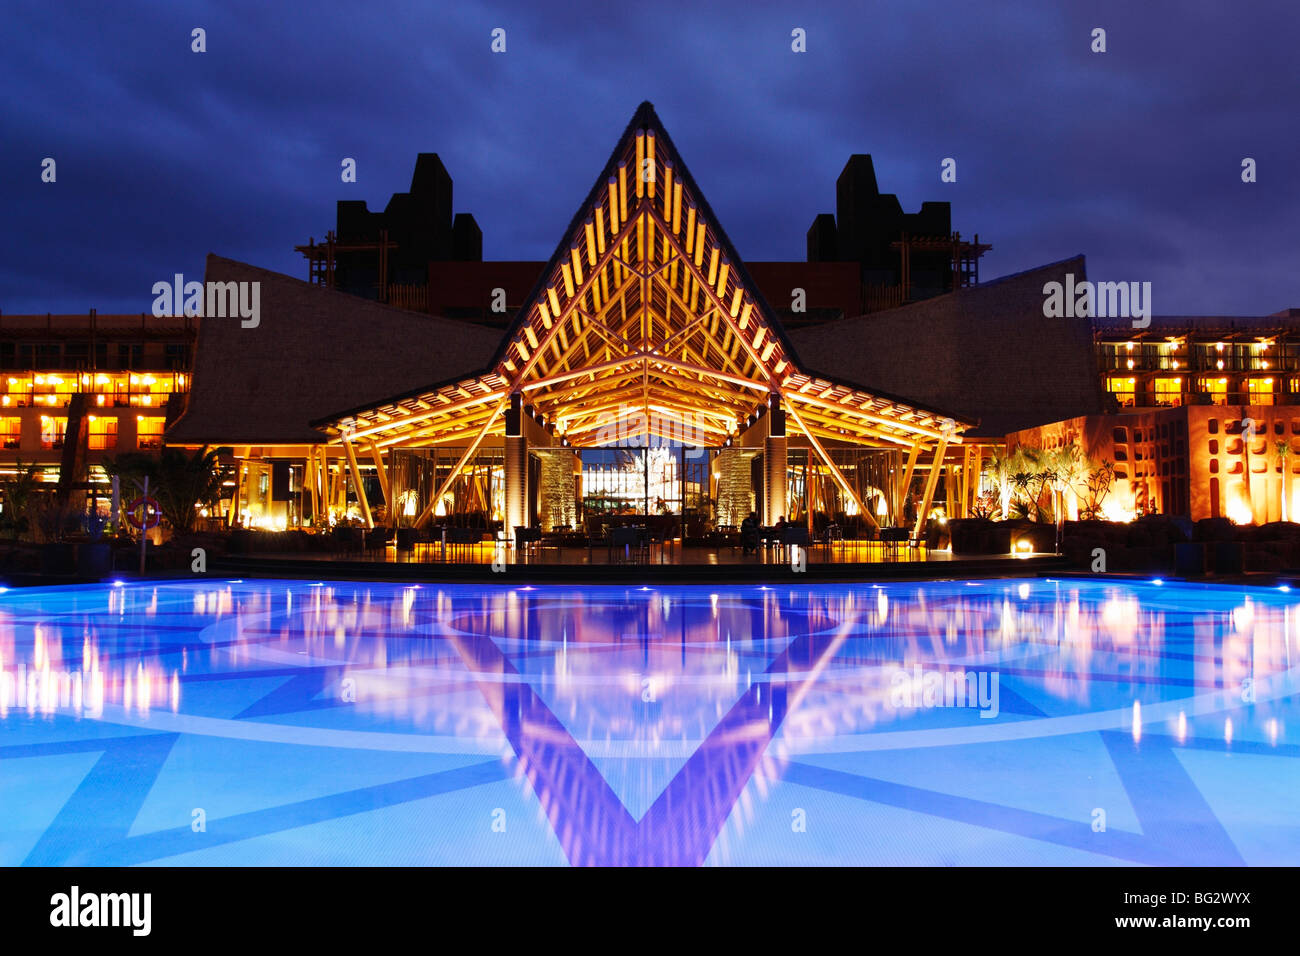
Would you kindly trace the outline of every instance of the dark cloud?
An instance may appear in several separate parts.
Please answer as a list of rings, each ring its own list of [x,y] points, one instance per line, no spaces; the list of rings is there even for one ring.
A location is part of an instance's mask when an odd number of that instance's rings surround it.
[[[956,228],[995,244],[981,271],[986,278],[1082,252],[1093,277],[1151,280],[1157,313],[1261,313],[1300,305],[1295,48],[1298,22],[1288,3],[944,3],[915,0],[843,4],[475,4],[372,4],[319,0],[313,3],[9,3],[0,44],[0,192],[8,236],[0,263],[0,307],[9,312],[147,311],[152,283],[177,271],[198,274],[209,251],[302,276],[306,268],[291,246],[330,229],[337,198],[364,198],[376,209],[408,184],[417,151],[438,151],[456,182],[456,207],[478,218],[488,259],[545,259],[638,102],[650,98],[743,256],[754,260],[803,258],[805,233],[815,213],[834,210],[834,181],[850,152],[872,152],[881,184],[912,211],[924,200],[950,199]],[[339,183],[339,162],[347,155],[358,160],[359,184]],[[1240,162],[1247,155],[1259,161],[1259,183],[1240,183]],[[939,164],[948,155],[958,160],[958,183],[939,182]],[[488,52],[493,27],[507,29],[507,54]],[[58,160],[58,184],[38,181],[45,156]],[[1093,27],[1107,29],[1108,53],[1088,51]],[[808,53],[790,53],[790,30],[807,29]],[[208,53],[189,52],[194,26],[207,29]]]

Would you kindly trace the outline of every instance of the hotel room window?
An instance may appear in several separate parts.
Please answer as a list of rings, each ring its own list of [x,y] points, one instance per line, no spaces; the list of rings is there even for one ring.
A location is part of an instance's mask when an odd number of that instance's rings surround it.
[[[1252,378],[1248,380],[1249,405],[1270,405],[1274,404],[1273,384],[1274,380],[1270,378]]]
[[[89,419],[88,446],[89,450],[112,450],[116,448],[117,442],[117,429],[118,423],[116,418],[91,415]]]
[[[162,437],[166,421],[165,417],[137,416],[137,447],[142,450],[155,449],[161,446]]]
[[[15,450],[20,448],[21,426],[21,417],[2,417],[0,421],[0,439],[3,443],[3,448],[7,450]]]

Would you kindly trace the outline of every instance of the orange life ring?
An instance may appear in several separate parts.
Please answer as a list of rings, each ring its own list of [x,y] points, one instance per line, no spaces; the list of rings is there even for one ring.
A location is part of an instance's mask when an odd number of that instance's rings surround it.
[[[157,501],[151,497],[140,496],[129,503],[126,509],[126,517],[129,523],[134,527],[142,530],[154,527],[160,523],[161,519],[160,508]],[[142,511],[142,515],[138,518],[136,513]]]

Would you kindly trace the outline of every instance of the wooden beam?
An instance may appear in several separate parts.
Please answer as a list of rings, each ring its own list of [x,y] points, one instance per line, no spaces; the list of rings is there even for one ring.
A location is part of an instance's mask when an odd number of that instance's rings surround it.
[[[922,445],[919,435],[914,442],[906,464],[904,472],[899,480],[898,485],[899,513],[897,517],[900,527],[905,517],[905,509],[907,498]]]
[[[365,490],[359,470],[352,442],[346,439],[343,444],[349,471],[351,475],[361,511],[367,529],[373,529],[374,525]]]
[[[236,458],[237,475],[236,482],[227,516],[227,527],[233,527],[239,516],[239,498],[242,493],[244,473],[247,467],[245,459]]]
[[[489,402],[499,394],[499,390],[493,390],[486,393],[461,401],[448,403],[393,418],[385,422],[353,430],[352,437],[355,441],[408,424],[412,425],[443,414],[451,414],[478,405]]]
[[[793,407],[786,403],[787,412],[807,437],[810,443],[822,461],[828,468],[837,482],[855,503],[859,511],[873,527],[879,527],[878,522],[874,515],[869,512],[853,488],[844,477],[810,429],[806,426],[801,417]]]
[[[465,413],[451,420],[423,425],[418,428],[392,436],[380,439],[375,442],[381,449],[408,445],[418,440],[426,439],[435,434],[439,437],[430,441],[435,444],[442,441],[446,436],[454,434],[460,429],[476,427],[483,420],[493,418],[493,409],[489,407]]]
[[[313,525],[318,522],[320,514],[320,507],[317,480],[317,466],[315,458],[315,448],[310,448],[306,456],[306,463],[304,479],[309,488],[312,511]]]
[[[767,367],[759,354],[750,343],[749,339],[738,326],[735,319],[731,317],[729,308],[722,300],[701,270],[686,256],[676,236],[669,234],[669,241],[682,260],[684,266],[702,286],[705,296],[718,310],[723,320],[732,331],[757,368],[768,376],[767,388],[774,392],[777,384],[775,377]],[[671,233],[671,229],[655,211],[652,205],[647,207],[646,214],[652,219],[658,221],[665,233]]]
[[[438,502],[458,477],[461,470],[467,462],[471,459],[490,430],[496,418],[509,400],[508,394],[500,400],[493,412],[484,423],[482,428],[473,442],[466,450],[451,471],[446,480],[414,522],[414,527],[418,528],[423,527],[435,510]]]
[[[558,330],[566,324],[591,285],[596,282],[597,276],[615,257],[615,251],[620,240],[626,240],[627,236],[636,230],[636,222],[625,222],[618,235],[612,238],[610,246],[581,285],[575,289],[575,294],[564,303],[559,315],[554,317],[554,324],[541,340],[537,349],[532,351],[530,357],[513,377],[511,385],[519,387],[549,346],[551,342],[558,334]],[[530,325],[532,321],[531,315],[524,315],[522,320]],[[514,350],[515,339],[512,335],[510,348]],[[636,181],[640,183],[639,170]]]
[[[392,499],[390,482],[380,449],[372,439],[367,444],[376,468],[386,509],[389,514],[391,525],[395,504]]]
[[[852,406],[847,406],[837,402],[831,402],[796,390],[790,393],[790,398],[829,410],[857,417],[893,428],[902,430],[937,440],[941,435],[942,431],[896,418],[890,418]],[[954,443],[960,443],[958,438]]]
[[[936,447],[934,458],[928,476],[921,506],[918,512],[916,524],[913,533],[914,538],[919,537],[923,529],[933,497],[934,491],[943,466],[942,464],[947,444],[947,436],[941,437]]]
[[[319,448],[321,485],[325,516],[327,520],[331,517],[336,507],[336,489],[329,465],[326,445],[322,444]]]

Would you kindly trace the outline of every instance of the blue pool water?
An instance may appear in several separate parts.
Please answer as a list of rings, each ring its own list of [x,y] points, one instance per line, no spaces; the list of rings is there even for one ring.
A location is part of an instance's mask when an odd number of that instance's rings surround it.
[[[1300,864],[1300,764],[1295,736],[1300,592],[1084,581],[1005,580],[852,586],[507,587],[245,580],[20,590],[0,594],[0,863],[49,865],[612,864],[1121,864]]]

